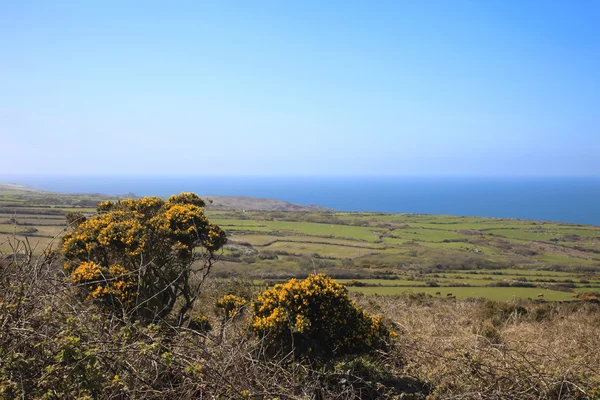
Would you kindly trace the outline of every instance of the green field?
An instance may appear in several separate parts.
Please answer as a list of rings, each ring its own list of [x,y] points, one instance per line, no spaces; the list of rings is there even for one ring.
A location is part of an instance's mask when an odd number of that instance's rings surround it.
[[[347,247],[342,245],[299,242],[292,241],[288,242],[283,241],[279,241],[263,247],[264,250],[270,250],[276,252],[285,252],[295,254],[317,254],[322,257],[332,258],[357,257],[374,252],[377,250],[359,247]]]
[[[284,211],[258,211],[214,210],[209,207],[206,212],[209,219],[225,229],[230,240],[220,253],[213,273],[222,277],[242,275],[254,280],[269,279],[279,281],[316,272],[327,273],[350,285],[350,291],[367,293],[394,294],[409,290],[444,294],[451,292],[458,298],[475,297],[508,300],[514,297],[537,298],[538,293],[544,293],[544,300],[573,300],[573,292],[594,292],[600,285],[600,227],[513,219],[466,217],[443,215]],[[34,251],[41,252],[48,245],[56,245],[66,225],[65,214],[75,211],[91,214],[99,201],[119,198],[96,195],[65,195],[38,191],[26,192],[15,188],[0,191],[0,251],[11,251],[7,241],[16,231],[16,237],[38,245]]]
[[[344,238],[367,241],[375,241],[378,237],[378,232],[372,229],[354,226],[334,224],[305,222],[285,221],[264,221],[264,225],[274,231],[285,233],[302,234],[323,237],[331,237]]]
[[[409,291],[416,293],[422,292],[434,295],[439,292],[441,297],[446,297],[450,294],[456,296],[457,299],[476,298],[484,298],[499,301],[508,301],[517,298],[521,298],[542,299],[537,295],[542,294],[544,300],[559,301],[570,301],[575,299],[571,293],[535,288],[495,288],[473,287],[464,288],[460,287],[445,288],[407,287],[352,287],[348,290],[368,294],[395,295]]]

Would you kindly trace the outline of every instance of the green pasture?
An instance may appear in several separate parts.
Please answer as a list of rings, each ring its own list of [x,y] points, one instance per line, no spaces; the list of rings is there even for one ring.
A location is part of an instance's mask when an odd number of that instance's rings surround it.
[[[526,240],[541,241],[548,241],[552,239],[557,239],[565,235],[560,230],[533,230],[511,229],[491,229],[486,231],[486,233],[492,233],[495,235],[511,238]]]
[[[418,244],[422,246],[433,248],[446,249],[466,251],[473,251],[476,246],[466,242],[419,242]]]
[[[521,298],[525,299],[530,298],[534,299],[538,298],[538,294],[543,294],[543,300],[560,301],[574,300],[572,293],[536,288],[515,288],[511,287],[507,288],[481,287],[440,287],[436,288],[422,287],[385,287],[348,287],[349,291],[367,294],[392,295],[396,295],[411,291],[415,293],[427,293],[434,296],[439,292],[441,297],[445,297],[449,294],[455,295],[457,299],[476,298],[484,298],[499,301],[508,301],[517,298]]]
[[[382,221],[404,221],[409,214],[398,214],[376,213],[350,212],[338,212],[331,215],[335,217],[344,220],[356,220],[361,221],[365,220]]]
[[[437,277],[426,275],[424,276],[419,276],[418,280],[394,279],[358,279],[356,280],[369,286],[375,286],[379,285],[388,286],[428,286],[425,282],[435,282],[441,287],[453,287],[462,286],[485,287],[497,282],[505,282],[509,283],[518,282],[518,277],[514,276],[498,277],[491,279],[464,277]],[[565,279],[555,279],[555,282],[545,282],[539,277],[532,279],[526,281],[533,284],[556,284],[567,283]],[[579,287],[582,285],[576,278],[570,280]],[[597,283],[594,281],[589,282],[593,285]],[[345,282],[347,280],[339,280]]]
[[[479,274],[492,275],[492,276],[499,275],[510,275],[529,276],[533,275],[552,276],[572,276],[572,273],[568,272],[560,271],[540,270],[530,269],[522,269],[506,268],[504,269],[498,269],[486,271],[475,271]],[[445,273],[451,273],[468,274],[473,271],[448,271]]]
[[[600,229],[594,228],[576,228],[570,227],[568,228],[562,228],[558,231],[564,235],[574,235],[579,236],[585,238],[600,238]]]
[[[425,282],[424,281],[401,279],[335,279],[340,283],[344,284],[348,284],[355,281],[359,282],[364,283],[370,286],[405,286],[409,287],[424,286]]]
[[[455,274],[449,274],[438,274],[438,280],[448,280],[464,282],[472,282],[475,284],[478,282],[484,282],[513,281],[518,281],[524,278],[527,282],[538,283],[568,283],[571,281],[578,284],[582,276],[577,274],[557,275],[538,275],[534,274],[530,275],[516,274],[492,275],[492,274],[487,275]],[[593,279],[587,279],[592,277],[590,276],[583,275],[584,279],[585,279],[593,283]],[[430,275],[425,275],[429,278]]]
[[[359,241],[348,239],[325,238],[316,236],[309,236],[289,234],[287,235],[269,235],[259,234],[235,233],[229,236],[232,241],[246,242],[258,246],[264,246],[276,241],[289,242],[295,242],[318,243],[328,244],[352,247],[358,247],[366,249],[383,249],[384,245],[382,244]]]
[[[273,230],[265,226],[264,226],[257,225],[253,226],[248,225],[244,226],[224,225],[223,224],[222,229],[228,232],[231,231],[253,232],[272,232]]]
[[[377,250],[368,249],[357,247],[351,247],[340,245],[313,243],[291,242],[283,242],[276,242],[264,247],[265,250],[278,251],[283,251],[295,254],[317,254],[321,256],[337,258],[353,258],[372,253]]]
[[[334,237],[347,238],[368,241],[373,241],[378,239],[378,235],[373,232],[377,230],[371,228],[343,225],[336,225],[320,223],[301,222],[281,221],[264,221],[264,225],[275,231],[284,232],[290,232],[316,236],[326,237],[330,236]]]
[[[416,243],[416,241],[412,239],[407,238],[401,239],[402,238],[397,238],[383,237],[382,240],[385,244],[387,244],[395,246],[402,246],[409,245],[412,243]]]
[[[463,242],[419,242],[420,245],[433,248],[446,249],[465,251],[472,252],[478,254],[494,255],[498,255],[498,250],[491,247],[474,244]]]
[[[229,219],[215,218],[211,218],[210,221],[224,228],[232,226],[241,227],[265,227],[261,222],[252,220],[244,219]]]
[[[448,222],[444,221],[436,222],[425,222],[423,221],[413,222],[409,224],[409,228],[428,229],[455,231],[479,231],[484,232],[493,229],[532,229],[538,226],[537,225],[518,221],[502,220],[473,219],[470,221],[464,221]]]
[[[595,286],[597,287],[582,288],[578,288],[574,289],[574,292],[585,292],[583,293],[591,292],[595,292],[600,293],[600,286]]]
[[[478,286],[487,286],[494,282],[500,282],[509,279],[496,279],[492,280],[478,279],[469,278],[461,279],[454,279],[450,277],[448,278],[433,278],[430,280],[434,280],[441,286],[459,286],[463,285]]]
[[[488,274],[480,274],[476,275],[464,273],[443,273],[439,275],[441,279],[465,280],[467,279],[478,280],[482,280],[490,282],[492,281],[511,280],[517,280],[520,278],[524,278],[529,280],[540,279],[549,279],[562,280],[570,278],[573,278],[573,275],[566,275],[562,276],[552,275],[544,275],[534,274],[530,275],[518,274],[504,274],[500,275]],[[492,278],[490,279],[483,279],[485,278]],[[486,272],[483,269],[482,272]]]
[[[553,254],[545,254],[537,258],[541,261],[551,263],[566,264],[570,264],[574,263],[592,265],[596,264],[600,266],[600,260],[590,259],[584,259],[576,257],[571,257],[563,255]]]
[[[257,233],[255,234],[247,234],[235,232],[229,235],[230,242],[242,242],[249,243],[254,246],[263,246],[281,239],[285,237],[281,236],[267,235]],[[286,239],[290,239],[292,236],[285,236]]]
[[[415,228],[404,228],[400,229],[396,229],[391,232],[391,235],[404,239],[421,241],[436,242],[440,242],[446,240],[469,239],[471,236],[460,234],[455,231],[450,231],[434,229],[420,229],[416,230]]]

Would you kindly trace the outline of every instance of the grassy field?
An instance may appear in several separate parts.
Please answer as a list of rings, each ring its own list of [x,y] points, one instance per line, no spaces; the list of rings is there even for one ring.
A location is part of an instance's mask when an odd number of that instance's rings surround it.
[[[240,275],[260,281],[264,279],[275,281],[304,276],[313,272],[327,273],[350,285],[351,290],[365,293],[396,294],[409,290],[434,294],[440,292],[442,296],[450,292],[459,299],[470,297],[485,297],[490,299],[535,298],[542,292],[545,300],[573,300],[573,292],[598,293],[600,285],[600,227],[539,221],[451,216],[445,215],[280,211],[254,211],[212,210],[208,208],[207,217],[227,231],[230,241],[218,256],[220,260],[214,271],[217,276],[226,277]],[[13,234],[37,244],[36,251],[41,252],[47,246],[55,244],[66,227],[65,216],[68,212],[92,213],[97,202],[114,198],[98,195],[64,195],[12,187],[7,190],[0,190],[0,251],[10,251],[6,240]]]
[[[516,298],[536,298],[542,293],[544,300],[571,301],[575,292],[597,292],[600,280],[600,227],[508,219],[400,214],[362,213],[287,213],[245,212],[245,227],[269,228],[270,234],[234,229],[240,225],[239,214],[220,214],[218,220],[229,233],[230,241],[227,247],[239,251],[224,253],[224,267],[216,269],[224,276],[238,272],[255,277],[267,275],[269,282],[283,281],[291,276],[301,277],[311,272],[325,272],[337,277],[354,292],[393,295],[409,291],[444,295],[451,293],[458,299],[477,297],[506,301]]]
[[[475,298],[485,298],[498,301],[507,301],[519,298],[529,298],[533,299],[540,298],[553,301],[567,301],[575,299],[571,293],[535,288],[497,288],[475,287],[442,287],[438,288],[416,287],[351,287],[349,291],[353,291],[370,294],[397,295],[406,292],[412,292],[417,293],[421,292],[442,297],[454,296],[458,299]],[[544,297],[537,297],[541,294]]]

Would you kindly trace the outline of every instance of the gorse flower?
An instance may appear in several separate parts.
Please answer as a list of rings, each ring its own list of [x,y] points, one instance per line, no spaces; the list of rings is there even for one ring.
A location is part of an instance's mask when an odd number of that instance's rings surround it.
[[[248,302],[247,300],[241,297],[234,295],[225,295],[219,299],[216,303],[216,307],[226,320],[232,319],[239,315],[242,309]]]
[[[133,289],[134,287],[134,282],[131,276],[128,276],[126,269],[119,265],[114,265],[108,268],[100,266],[92,261],[81,263],[70,275],[70,281],[77,285],[79,285],[87,291],[87,299],[109,300],[109,301],[117,299],[125,303],[131,303],[136,293]]]
[[[100,266],[93,262],[84,262],[76,268],[72,273],[70,277],[70,280],[75,283],[90,282],[98,280],[102,278],[102,271]]]

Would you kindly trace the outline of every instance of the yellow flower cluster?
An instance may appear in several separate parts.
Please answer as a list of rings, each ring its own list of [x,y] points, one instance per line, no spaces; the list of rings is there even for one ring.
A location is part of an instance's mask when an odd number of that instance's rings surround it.
[[[77,258],[84,259],[89,258],[91,252],[96,248],[100,246],[105,247],[113,247],[123,251],[130,256],[137,256],[142,253],[146,239],[146,232],[139,218],[139,214],[133,212],[119,211],[109,212],[111,213],[100,214],[87,220],[78,226],[76,230],[68,233],[64,235],[61,249],[64,255],[70,258]]]
[[[226,236],[224,231],[218,226],[209,222],[208,227],[208,232],[207,237],[203,240],[203,244],[207,249],[211,251],[215,251],[222,247],[226,241]]]
[[[251,327],[257,336],[265,337],[272,347],[304,353],[319,351],[323,354],[330,355],[351,354],[385,346],[394,334],[385,327],[380,316],[372,316],[348,299],[347,288],[323,274],[309,276],[306,280],[293,279],[284,284],[279,284],[260,294],[253,306],[254,315]]]
[[[156,214],[164,205],[164,201],[157,197],[145,197],[140,199],[130,199],[122,200],[117,203],[117,207],[138,212],[143,214],[147,217],[150,217]]]
[[[93,262],[83,262],[73,271],[69,279],[75,284],[82,284],[88,289],[88,299],[100,299],[110,295],[116,296],[121,300],[127,302],[131,302],[136,292],[133,292],[134,282],[127,274],[127,270],[119,265],[115,265],[105,268]]]
[[[139,199],[126,199],[115,202],[107,201],[99,203],[96,210],[100,213],[114,212],[119,210],[132,211],[138,212],[142,214],[147,218],[149,218],[158,213],[165,204],[163,200],[157,197],[146,197]]]
[[[205,217],[201,208],[197,206],[189,204],[175,204],[171,206],[155,220],[156,224],[162,229],[180,230],[186,232],[193,232],[201,230],[208,222]]]
[[[167,206],[171,206],[177,204],[189,204],[194,205],[198,207],[205,207],[205,202],[201,198],[194,193],[188,192],[183,192],[178,195],[171,196],[167,202]]]
[[[96,222],[94,219],[89,220],[95,222],[99,226],[99,230],[96,239],[99,245],[104,246],[114,246],[118,248],[122,248],[129,256],[136,256],[142,253],[145,242],[145,231],[140,221],[139,215],[122,211],[116,211],[116,212],[100,216]]]
[[[199,314],[194,314],[190,319],[189,328],[199,332],[207,332],[211,330],[212,328],[209,320],[206,316]]]
[[[225,295],[216,302],[216,306],[222,314],[226,320],[232,319],[238,315],[242,309],[248,302],[247,300],[241,297],[234,295]]]
[[[104,212],[106,212],[113,208],[115,204],[111,201],[103,201],[105,202],[100,202],[97,206],[97,210],[99,213]]]
[[[78,283],[94,281],[98,280],[102,278],[102,268],[97,264],[93,262],[84,262],[76,268],[70,276],[70,280],[74,283]]]

